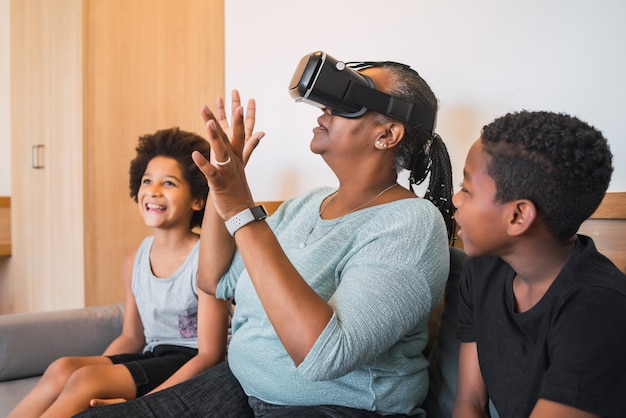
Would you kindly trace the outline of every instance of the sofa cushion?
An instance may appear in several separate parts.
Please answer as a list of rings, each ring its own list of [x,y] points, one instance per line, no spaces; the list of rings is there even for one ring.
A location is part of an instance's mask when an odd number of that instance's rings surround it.
[[[9,413],[18,403],[25,396],[29,393],[41,377],[37,376],[36,377],[26,378],[8,381],[0,382],[0,417],[6,417]]]
[[[468,257],[462,250],[450,246],[450,271],[444,294],[444,307],[442,312],[436,337],[429,355],[429,373],[430,381],[428,394],[423,407],[427,413],[427,418],[451,418],[455,394],[458,370],[458,358],[460,343],[456,337],[458,316],[459,290],[459,284],[463,268]],[[489,407],[492,418],[498,418],[498,414],[490,401]]]
[[[123,305],[111,304],[79,309],[6,315],[0,316],[0,381],[8,380],[40,375],[52,361],[63,356],[84,356],[101,354],[111,341],[120,334],[123,317]]]

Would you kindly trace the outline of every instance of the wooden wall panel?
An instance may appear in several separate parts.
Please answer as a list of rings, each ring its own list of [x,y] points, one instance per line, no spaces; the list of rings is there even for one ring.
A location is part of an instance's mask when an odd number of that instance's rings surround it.
[[[173,126],[203,134],[203,125],[200,115],[202,104],[213,104],[215,96],[224,94],[224,44],[223,1],[189,0],[182,2],[174,0],[90,0],[86,12],[86,76],[85,139],[85,211],[86,305],[93,305],[123,301],[120,275],[122,258],[148,234],[134,202],[129,198],[128,171],[138,136]]]
[[[123,301],[123,293],[120,275],[122,259],[149,233],[129,196],[128,169],[139,135],[174,126],[203,134],[200,110],[203,104],[214,102],[215,96],[224,94],[224,0],[11,0],[12,199],[11,204],[12,256],[3,258],[0,267],[0,314],[69,308]],[[40,159],[45,168],[31,169],[31,152],[34,145],[42,145]]]
[[[2,313],[77,307],[84,305],[83,274],[82,177],[82,2],[78,0],[12,0],[10,4],[11,14],[11,124],[12,184],[11,188],[12,248],[9,272],[2,287]],[[36,145],[42,145],[40,159],[43,168],[31,168],[32,147]]]
[[[601,204],[594,214],[586,221],[581,226],[579,233],[587,235],[593,239],[598,250],[610,259],[616,264],[619,269],[626,273],[626,192],[616,192],[614,193],[607,193]]]
[[[11,255],[11,227],[10,204],[10,197],[6,196],[0,196],[0,257],[6,257]]]

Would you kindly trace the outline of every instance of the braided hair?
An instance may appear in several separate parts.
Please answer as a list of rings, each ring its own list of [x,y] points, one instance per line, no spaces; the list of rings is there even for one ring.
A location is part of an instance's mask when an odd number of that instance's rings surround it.
[[[443,216],[446,226],[449,240],[453,242],[455,234],[454,207],[452,203],[453,188],[451,163],[447,149],[441,137],[437,134],[419,126],[411,126],[405,123],[405,133],[403,139],[399,144],[396,156],[396,166],[398,171],[405,169],[410,172],[409,181],[409,189],[414,192],[413,185],[421,185],[428,177],[428,185],[424,197],[432,202],[439,210]],[[436,97],[426,82],[416,71],[405,65],[392,62],[384,62],[378,65],[390,72],[395,78],[394,87],[387,93],[413,103],[414,105],[431,109],[436,113],[438,106]]]

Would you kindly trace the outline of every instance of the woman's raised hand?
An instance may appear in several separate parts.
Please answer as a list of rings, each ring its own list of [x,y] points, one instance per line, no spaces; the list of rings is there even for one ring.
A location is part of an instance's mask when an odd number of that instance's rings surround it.
[[[198,151],[192,154],[195,163],[206,176],[214,203],[218,214],[224,219],[228,219],[246,208],[254,205],[244,172],[244,167],[263,135],[263,132],[254,133],[256,104],[253,99],[249,100],[245,118],[243,109],[240,104],[240,95],[235,89],[232,95],[232,114],[230,125],[226,116],[223,99],[218,98],[215,115],[206,105],[201,112],[207,128],[207,138],[211,147],[211,156],[209,162]]]
[[[250,156],[265,134],[264,132],[254,132],[254,128],[256,120],[256,103],[254,99],[249,99],[244,119],[244,145],[242,155],[243,162],[245,166],[249,160]],[[218,97],[216,101],[216,111],[213,115],[209,108],[205,106],[202,112],[205,123],[212,118],[217,121],[227,137],[232,140],[233,136],[233,132],[232,125],[229,124],[225,109],[224,101],[222,97]],[[231,120],[234,120],[235,114],[241,106],[240,93],[236,89],[231,92]]]

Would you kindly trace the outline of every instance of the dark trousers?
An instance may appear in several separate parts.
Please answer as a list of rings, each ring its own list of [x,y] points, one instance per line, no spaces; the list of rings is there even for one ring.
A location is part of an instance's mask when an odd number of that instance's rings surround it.
[[[295,417],[328,418],[380,418],[379,413],[332,405],[308,406],[278,406],[265,403],[255,398],[249,399],[232,373],[226,361],[218,365],[195,377],[165,390],[124,403],[93,408],[78,415],[82,418],[93,417],[174,417],[178,418],[191,417],[245,418],[250,417],[282,418]],[[402,414],[394,417],[404,417]]]

